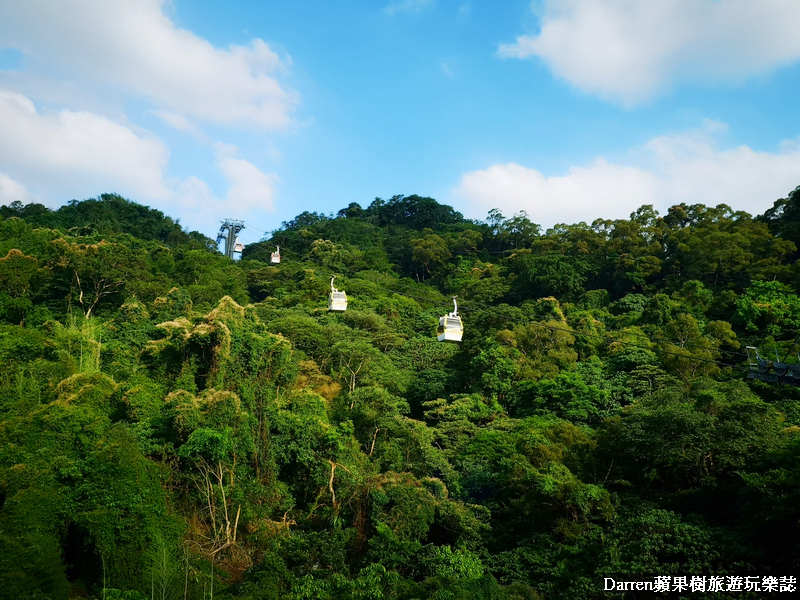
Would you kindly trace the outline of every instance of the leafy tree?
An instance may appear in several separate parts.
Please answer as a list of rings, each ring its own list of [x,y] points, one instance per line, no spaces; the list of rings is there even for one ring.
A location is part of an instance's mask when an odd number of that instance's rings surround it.
[[[490,303],[507,294],[511,287],[505,280],[503,270],[498,264],[490,263],[485,263],[479,260],[471,261],[461,259],[458,268],[449,279],[449,285],[456,292],[458,296],[468,300],[472,299],[482,303]]]
[[[421,279],[424,280],[426,274],[434,276],[439,273],[450,258],[451,254],[444,239],[438,235],[431,232],[420,238],[410,240],[413,262],[421,266],[423,271]]]
[[[0,290],[8,294],[13,298],[17,298],[27,295],[30,291],[32,281],[38,273],[38,260],[34,257],[25,255],[17,249],[11,249],[4,258],[0,258]]]
[[[705,327],[705,334],[701,331],[699,322],[689,314],[681,314],[668,323],[665,329],[666,336],[672,341],[662,342],[664,366],[687,382],[693,377],[713,375],[721,370],[716,361],[720,356],[719,349],[723,344],[737,349],[739,345],[729,323],[718,321],[709,322]]]
[[[111,194],[53,210],[39,204],[0,207],[0,515],[0,578],[8,582],[1,597],[186,598],[474,598],[601,598],[603,576],[637,581],[658,574],[790,573],[798,561],[798,391],[745,377],[739,344],[774,345],[787,356],[796,334],[793,193],[762,218],[723,206],[677,205],[662,216],[644,205],[628,218],[558,225],[543,233],[523,212],[508,218],[493,210],[485,223],[472,222],[431,198],[398,196],[362,207],[354,202],[334,215],[303,212],[235,262],[222,257],[204,235],[186,232],[166,216]],[[463,299],[464,337],[460,344],[437,343],[434,330],[453,293]],[[334,273],[352,301],[344,314],[328,314],[324,304]],[[285,258],[276,266],[268,258],[278,244]]]
[[[87,319],[91,316],[93,311],[101,301],[105,301],[122,294],[128,281],[144,277],[146,260],[143,254],[121,244],[108,242],[104,240],[91,244],[70,243],[63,239],[58,239],[53,242],[61,256],[55,267],[56,273],[61,273],[64,284],[70,286],[78,303]]]
[[[588,265],[580,257],[566,256],[555,254],[522,254],[514,267],[518,275],[514,282],[514,286],[518,296],[522,298],[563,297],[574,298],[583,293],[587,278]]]
[[[763,215],[757,218],[757,220],[766,223],[775,236],[794,243],[796,247],[800,247],[800,185],[783,198],[775,201],[772,208],[768,209]]]
[[[552,414],[574,423],[600,424],[601,416],[608,414],[612,406],[608,392],[593,385],[587,385],[577,373],[569,372],[561,372],[552,379],[546,379],[535,382],[524,382],[516,386],[508,403],[514,407],[514,415],[521,417]]]
[[[756,282],[747,289],[744,294],[737,299],[734,321],[737,325],[743,326],[744,330],[751,333],[760,332],[779,338],[794,334],[794,332],[800,330],[800,300],[789,286],[776,281]]]
[[[610,473],[632,481],[643,488],[677,491],[715,484],[719,478],[732,476],[734,470],[746,468],[776,444],[781,421],[776,411],[753,396],[741,383],[706,384],[687,396],[673,388],[663,390],[626,408],[622,414],[611,421],[603,438],[609,463],[613,460]]]

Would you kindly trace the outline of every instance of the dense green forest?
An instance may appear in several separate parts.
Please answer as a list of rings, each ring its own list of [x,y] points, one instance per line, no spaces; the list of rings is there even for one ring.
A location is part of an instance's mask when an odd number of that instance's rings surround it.
[[[721,206],[676,205],[663,215],[644,205],[627,219],[539,228],[535,215],[490,213],[484,222],[473,221],[428,197],[404,196],[348,206],[331,215],[304,212],[231,262],[202,234],[187,231],[164,214],[111,194],[54,209],[16,202],[0,209],[0,598],[6,599],[453,599],[559,600],[605,598],[604,577],[641,582],[656,577],[772,577],[785,583],[800,570],[800,389],[749,379],[746,345],[797,363],[795,339],[800,331],[800,186],[760,217]],[[454,294],[465,326],[461,344],[437,342],[437,319],[453,309]],[[333,275],[350,300],[346,313],[327,312],[327,299]],[[730,598],[731,592],[669,592],[656,597]],[[771,592],[739,589],[740,598],[771,598]],[[614,598],[654,597],[631,591],[613,593]],[[281,248],[281,264],[269,263],[276,244]]]

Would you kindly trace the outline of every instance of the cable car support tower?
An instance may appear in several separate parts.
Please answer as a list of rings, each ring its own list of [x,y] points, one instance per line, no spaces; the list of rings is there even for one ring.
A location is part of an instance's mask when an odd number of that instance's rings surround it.
[[[749,367],[748,378],[755,379],[772,383],[779,383],[800,386],[800,354],[798,354],[798,363],[787,363],[785,360],[781,362],[777,349],[775,351],[775,361],[761,356],[757,347],[751,346],[746,347],[748,357]],[[788,356],[800,341],[800,335],[799,335],[784,356]]]
[[[238,233],[245,228],[243,220],[225,219],[222,223],[215,242],[219,244],[221,240],[225,239],[225,253],[228,258],[233,259],[235,252],[241,252],[244,245],[236,241]]]

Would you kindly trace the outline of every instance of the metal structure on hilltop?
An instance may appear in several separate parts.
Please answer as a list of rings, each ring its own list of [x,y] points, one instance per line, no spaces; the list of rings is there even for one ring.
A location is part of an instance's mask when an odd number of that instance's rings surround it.
[[[775,361],[761,356],[757,348],[753,346],[746,346],[749,364],[748,378],[755,379],[771,383],[777,383],[800,386],[800,354],[797,355],[798,359],[798,363],[788,363],[780,359],[777,349],[775,351]],[[797,345],[800,340],[800,334],[786,353],[788,355]]]
[[[244,249],[244,245],[237,240],[238,233],[245,228],[243,220],[225,219],[222,223],[215,242],[219,244],[221,240],[225,240],[225,253],[228,258],[233,259],[235,252],[240,252]]]

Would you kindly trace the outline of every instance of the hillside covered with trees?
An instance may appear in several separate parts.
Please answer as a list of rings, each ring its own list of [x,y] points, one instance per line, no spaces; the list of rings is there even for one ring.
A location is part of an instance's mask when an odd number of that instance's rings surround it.
[[[644,205],[627,219],[560,225],[543,232],[532,215],[491,213],[479,223],[428,197],[404,196],[347,206],[334,215],[303,212],[232,262],[218,252],[212,240],[153,210],[112,194],[51,210],[41,205],[14,203],[0,212],[0,598],[64,599],[469,599],[560,600],[604,598],[603,577],[640,582],[659,576],[791,576],[800,570],[800,388],[749,380],[746,345],[795,361],[800,330],[800,186],[760,217],[721,206],[677,205],[663,215]],[[456,295],[465,331],[460,345],[436,341],[437,319],[452,310]],[[326,310],[332,276],[349,301],[346,313]],[[725,598],[731,593],[709,592],[662,597]],[[742,589],[739,598],[760,599],[771,595]],[[281,248],[281,264],[269,262],[276,245]],[[619,592],[617,598],[653,597]]]

